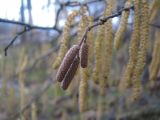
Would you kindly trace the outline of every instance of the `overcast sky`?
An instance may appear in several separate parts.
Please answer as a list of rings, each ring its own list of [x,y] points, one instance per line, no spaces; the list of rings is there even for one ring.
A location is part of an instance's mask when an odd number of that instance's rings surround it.
[[[49,8],[46,8],[42,9],[42,7],[44,7],[47,3],[48,0],[31,0],[32,2],[32,12],[33,20],[33,24],[43,26],[53,26],[55,21],[54,22],[55,18],[55,7],[52,3]],[[20,12],[21,0],[0,0],[0,18],[4,18],[12,20],[20,20]],[[26,9],[25,14],[26,19],[28,22],[27,18],[28,20],[28,13]],[[54,2],[54,0],[51,0],[51,2]],[[25,2],[24,4],[26,4]]]

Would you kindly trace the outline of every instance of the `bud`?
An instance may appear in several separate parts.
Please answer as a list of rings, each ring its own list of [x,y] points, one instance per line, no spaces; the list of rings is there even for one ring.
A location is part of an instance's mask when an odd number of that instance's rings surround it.
[[[84,41],[81,48],[80,59],[81,67],[84,68],[86,68],[88,64],[88,44],[85,42]]]
[[[61,85],[64,90],[66,90],[71,82],[78,68],[79,62],[79,57],[76,57],[68,70]]]
[[[60,83],[62,81],[65,76],[73,61],[79,50],[79,46],[77,45],[75,45],[71,47],[66,54],[61,64],[56,76],[56,81],[57,79]]]

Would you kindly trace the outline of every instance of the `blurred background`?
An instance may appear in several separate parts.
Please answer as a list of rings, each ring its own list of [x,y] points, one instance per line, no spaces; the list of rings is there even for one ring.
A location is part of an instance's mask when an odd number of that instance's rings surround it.
[[[71,4],[76,1],[64,0],[0,0],[0,120],[8,120],[10,116],[14,116],[13,119],[18,120],[77,120],[81,119],[78,108],[78,89],[80,77],[77,75],[67,91],[63,91],[55,80],[55,75],[57,71],[53,69],[52,65],[57,55],[59,49],[60,37],[63,31],[63,27],[68,15],[74,10],[79,10],[81,6]],[[106,120],[116,120],[118,110],[120,107],[120,118],[122,115],[122,120],[132,119],[132,117],[126,118],[133,115],[133,119],[140,114],[134,112],[139,108],[145,109],[144,106],[154,104],[155,106],[160,105],[159,100],[160,96],[159,91],[160,86],[156,87],[151,94],[146,90],[141,100],[137,103],[131,104],[132,108],[128,110],[124,103],[123,97],[119,99],[119,94],[117,88],[117,86],[121,77],[128,59],[128,47],[133,25],[133,15],[134,13],[131,9],[128,21],[127,30],[124,37],[123,43],[119,51],[114,52],[111,74],[112,81],[109,83],[111,87],[107,96],[107,102],[106,113],[103,119]],[[150,42],[147,61],[143,79],[144,84],[148,82],[148,67],[150,63],[151,56],[155,39],[160,39],[160,36],[154,34],[160,31],[160,3],[153,5],[154,1],[160,1],[158,0],[148,0],[151,8],[151,16],[148,20],[150,23]],[[91,81],[90,81],[88,98],[89,108],[84,115],[86,120],[96,120],[96,111],[98,95],[98,86]],[[87,3],[89,16],[93,16],[95,22],[101,17],[107,5],[106,0],[77,0],[76,2],[82,3]],[[17,21],[35,26],[45,27],[50,29],[34,29],[19,36],[13,44],[8,50],[7,56],[4,56],[4,49],[19,32],[23,31],[24,27],[23,26],[2,21],[4,20]],[[77,19],[71,29],[71,39],[75,40],[77,33],[77,27],[80,19]],[[126,0],[115,0],[115,7],[114,12],[118,11],[119,9],[123,7]],[[114,33],[117,29],[120,21],[120,16],[112,19]],[[160,109],[156,109],[150,111],[156,111],[150,116],[155,116],[154,120],[158,120],[160,116]],[[28,105],[27,109],[24,110],[22,115],[18,112]],[[39,93],[42,89],[45,92]],[[149,116],[147,120],[152,120]],[[158,75],[160,78],[160,71]],[[33,97],[35,101],[32,101]],[[156,84],[160,85],[160,83]]]

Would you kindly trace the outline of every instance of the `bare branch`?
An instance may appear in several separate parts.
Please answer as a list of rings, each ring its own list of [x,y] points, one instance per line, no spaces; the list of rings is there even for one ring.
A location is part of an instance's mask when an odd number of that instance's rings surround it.
[[[102,25],[110,19],[121,15],[123,11],[127,11],[131,9],[134,9],[134,6],[130,6],[130,7],[120,9],[118,12],[112,14],[112,15],[99,19],[97,23],[96,21],[93,25],[87,27],[85,31],[81,40],[80,44],[80,46],[83,42],[87,37],[88,32],[95,27],[96,27],[100,25]]]

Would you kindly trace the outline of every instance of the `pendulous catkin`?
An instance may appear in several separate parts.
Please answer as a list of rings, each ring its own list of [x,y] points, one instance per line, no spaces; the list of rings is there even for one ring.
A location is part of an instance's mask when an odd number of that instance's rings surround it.
[[[150,67],[150,78],[148,78],[152,81],[155,81],[157,77],[158,73],[158,72],[160,69],[160,33],[157,29],[155,36],[155,41],[153,49],[152,58],[151,64]]]
[[[53,68],[56,69],[60,66],[61,62],[61,61],[65,55],[67,51],[68,47],[69,40],[70,34],[70,28],[74,21],[74,19],[79,13],[79,11],[74,11],[68,16],[67,21],[65,24],[61,40],[59,53],[58,56],[53,64]]]
[[[77,54],[78,54],[79,50],[79,46],[77,45],[73,45],[68,51],[65,56],[59,68],[56,76],[56,80],[60,82],[64,79],[64,78],[72,63]]]
[[[140,1],[135,0],[134,3],[134,19],[133,32],[131,38],[129,50],[129,60],[125,70],[122,77],[120,81],[119,88],[119,89],[122,93],[126,91],[126,89],[130,87],[132,82],[131,81],[132,74],[137,60],[138,49],[139,45],[140,33],[139,35],[140,29],[140,18],[139,16],[140,8],[139,4],[140,6]]]
[[[88,101],[87,97],[88,99],[88,81],[91,74],[91,70],[92,62],[91,60],[93,60],[93,51],[90,51],[90,49],[92,49],[94,47],[90,45],[93,45],[93,36],[90,35],[93,35],[93,31],[89,31],[91,32],[89,33],[87,38],[84,42],[83,44],[82,42],[81,52],[81,56],[80,54],[81,58],[80,57],[81,61],[81,65],[82,67],[80,69],[80,79],[81,77],[79,88],[79,109],[80,113],[82,113],[86,111],[88,106],[87,106]],[[86,16],[88,21],[85,22],[89,22],[90,25],[92,22],[92,18],[91,20],[90,16]],[[82,114],[81,114],[82,116],[84,115]],[[84,67],[86,68],[83,68]]]
[[[66,90],[71,82],[78,68],[78,67],[80,60],[78,56],[77,55],[74,59],[74,60],[70,66],[66,74],[65,75],[65,76],[62,82],[61,87],[64,89],[62,90]]]
[[[104,38],[102,42],[103,43],[102,46],[102,54],[101,52],[102,57],[101,60],[102,58],[101,72],[100,87],[100,95],[103,96],[106,94],[106,86],[108,86],[108,81],[110,74],[111,65],[112,59],[113,41],[113,35],[112,26],[112,22],[113,21],[109,20],[105,23],[105,28],[104,32],[105,34]],[[108,6],[104,14],[106,16],[108,16],[112,14],[113,6],[113,1],[109,0],[108,2],[109,2]]]
[[[86,68],[88,64],[88,47],[89,47],[86,41],[85,40],[82,44],[80,54],[80,60],[81,66],[82,68]]]
[[[80,71],[81,75],[81,79],[79,89],[79,109],[81,113],[85,111],[87,108],[87,104],[88,90],[88,81],[89,77],[88,72],[88,66],[87,68],[83,68],[79,69],[82,71]]]
[[[99,83],[100,75],[101,67],[102,59],[101,58],[102,54],[101,56],[102,51],[101,53],[102,42],[104,38],[104,25],[102,25],[99,29],[97,38],[96,39],[94,47],[95,57],[95,67],[93,73],[93,81],[97,84]]]
[[[125,33],[127,26],[128,22],[127,24],[128,20],[128,19],[130,11],[129,10],[127,11],[123,11],[122,14],[121,21],[118,29],[115,35],[114,42],[114,47],[117,51],[119,48]],[[128,0],[125,4],[125,8],[129,8],[130,7],[130,3]]]
[[[131,101],[134,101],[135,100],[140,96],[141,92],[141,76],[143,72],[145,63],[146,55],[147,54],[148,40],[149,29],[148,18],[149,17],[148,14],[149,12],[147,0],[142,0],[141,7],[141,23],[140,27],[141,25],[140,32],[140,42],[139,49],[138,53],[137,60],[133,73],[133,77],[132,84],[133,88],[132,89]]]

